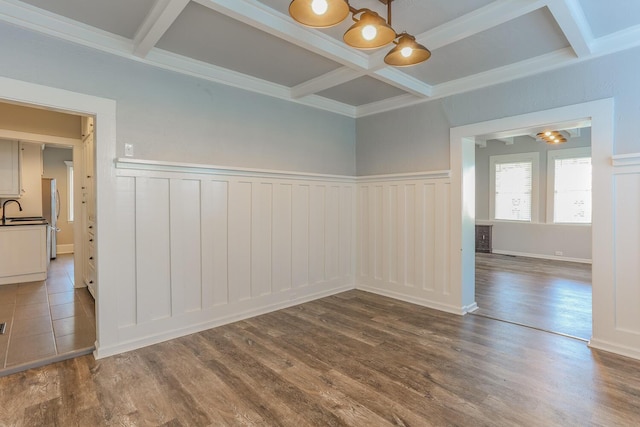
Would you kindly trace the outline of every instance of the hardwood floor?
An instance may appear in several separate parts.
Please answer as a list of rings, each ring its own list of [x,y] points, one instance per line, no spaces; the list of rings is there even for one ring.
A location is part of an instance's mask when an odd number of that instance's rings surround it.
[[[541,426],[636,425],[640,417],[640,361],[592,350],[580,341],[477,316],[455,316],[359,291],[348,292],[98,361],[89,355],[0,378],[0,425],[49,426],[139,425],[144,426],[233,426],[237,425],[284,426],[376,426],[395,425],[408,426],[451,425],[474,426]]]
[[[586,340],[590,340],[592,333],[592,306],[591,265],[578,263],[509,256],[494,254],[476,253],[476,301],[479,307],[474,313],[554,332],[560,333]]]

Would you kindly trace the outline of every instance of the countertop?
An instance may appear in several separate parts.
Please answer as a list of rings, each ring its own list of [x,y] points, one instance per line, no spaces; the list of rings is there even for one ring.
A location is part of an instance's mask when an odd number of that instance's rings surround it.
[[[4,221],[0,221],[0,227],[13,226],[23,226],[44,225],[48,225],[48,221],[42,217],[11,217],[13,218],[8,218]]]

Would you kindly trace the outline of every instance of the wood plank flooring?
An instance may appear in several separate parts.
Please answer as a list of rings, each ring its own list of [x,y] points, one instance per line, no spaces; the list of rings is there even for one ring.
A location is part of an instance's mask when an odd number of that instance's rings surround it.
[[[476,253],[476,301],[479,307],[474,313],[576,337],[588,341],[592,334],[592,306],[591,265],[587,264],[491,254]]]
[[[359,291],[351,291],[98,361],[86,356],[0,378],[0,425],[35,426],[93,426],[110,425],[163,426],[451,426],[632,426],[640,421],[640,362],[591,349],[579,341],[477,316],[455,316]]]

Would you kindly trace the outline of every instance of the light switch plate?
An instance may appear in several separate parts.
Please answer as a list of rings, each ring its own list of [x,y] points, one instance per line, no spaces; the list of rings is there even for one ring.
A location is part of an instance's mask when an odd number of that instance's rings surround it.
[[[133,144],[125,143],[124,148],[124,155],[127,157],[133,157],[134,153]]]

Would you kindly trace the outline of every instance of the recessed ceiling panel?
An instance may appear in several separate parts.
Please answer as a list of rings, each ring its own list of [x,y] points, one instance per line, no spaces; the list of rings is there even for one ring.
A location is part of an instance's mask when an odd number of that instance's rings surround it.
[[[406,92],[370,77],[364,76],[338,86],[336,86],[321,92],[317,94],[343,103],[355,106],[363,105],[406,94]]]
[[[340,67],[339,64],[257,29],[218,13],[196,3],[191,2],[160,40],[156,47],[241,73],[290,87],[306,81]]]
[[[24,2],[45,10],[124,37],[132,39],[138,28],[154,5],[155,0],[39,0],[21,0]]]
[[[640,25],[640,1],[636,0],[580,0],[585,15],[590,25],[592,32],[595,37],[601,37],[633,26]]]
[[[543,8],[523,16],[434,51],[432,57],[427,62],[402,70],[415,77],[433,85],[483,72],[499,67],[515,63],[568,47],[569,43],[551,14],[547,8]]]

